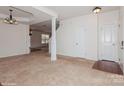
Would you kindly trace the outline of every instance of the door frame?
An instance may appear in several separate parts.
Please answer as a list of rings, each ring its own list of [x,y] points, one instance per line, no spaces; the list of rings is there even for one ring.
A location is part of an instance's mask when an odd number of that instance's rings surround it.
[[[116,26],[117,30],[116,34],[117,33],[116,35],[115,33],[117,41],[116,42],[116,48],[117,46],[116,50],[117,48],[116,52],[117,50],[116,54],[117,52],[116,57],[117,57],[115,61],[115,62],[119,62],[119,27],[120,29],[119,24],[102,24],[105,25],[112,25]],[[101,26],[97,27],[99,28],[98,31],[98,56],[98,60],[104,60],[101,58],[101,54],[102,50],[101,52],[102,48],[101,48],[100,35],[101,33],[99,31],[101,31]]]

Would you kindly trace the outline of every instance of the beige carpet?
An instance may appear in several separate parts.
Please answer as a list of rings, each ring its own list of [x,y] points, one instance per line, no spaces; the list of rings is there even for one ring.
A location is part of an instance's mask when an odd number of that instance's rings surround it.
[[[0,82],[4,85],[124,85],[124,76],[113,74],[96,70],[92,69],[94,62],[87,60],[75,58],[63,57],[62,56],[58,58],[57,62],[53,63],[50,62],[50,58],[48,55],[48,54],[40,52],[35,52],[29,55],[25,55],[16,57],[12,57],[3,59],[0,59]]]

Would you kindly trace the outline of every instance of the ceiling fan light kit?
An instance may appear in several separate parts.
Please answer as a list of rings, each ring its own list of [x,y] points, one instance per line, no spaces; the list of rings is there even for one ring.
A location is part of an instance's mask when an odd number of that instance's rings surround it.
[[[10,13],[9,17],[5,18],[3,21],[4,23],[11,24],[18,24],[17,20],[14,18],[13,18],[12,14],[13,10],[10,9],[10,11],[9,9]]]

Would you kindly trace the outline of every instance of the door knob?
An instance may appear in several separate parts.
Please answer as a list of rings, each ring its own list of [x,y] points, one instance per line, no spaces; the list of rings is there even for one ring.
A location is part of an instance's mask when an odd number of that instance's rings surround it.
[[[124,41],[121,41],[121,46],[124,46]]]
[[[114,42],[112,45],[115,46]]]
[[[124,41],[121,41],[121,48],[119,48],[123,50],[124,48]]]
[[[78,45],[78,43],[75,44]]]

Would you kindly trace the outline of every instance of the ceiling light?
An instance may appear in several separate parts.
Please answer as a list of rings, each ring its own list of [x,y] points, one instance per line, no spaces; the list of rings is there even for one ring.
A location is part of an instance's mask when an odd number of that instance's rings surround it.
[[[101,12],[101,8],[99,7],[95,7],[93,10],[93,12],[97,14],[97,13]]]
[[[9,17],[8,17],[4,19],[4,23],[11,24],[17,24],[18,23],[14,17],[13,19],[12,12],[13,10],[10,9],[10,11],[9,9],[10,13]]]

